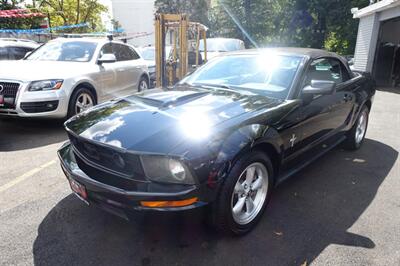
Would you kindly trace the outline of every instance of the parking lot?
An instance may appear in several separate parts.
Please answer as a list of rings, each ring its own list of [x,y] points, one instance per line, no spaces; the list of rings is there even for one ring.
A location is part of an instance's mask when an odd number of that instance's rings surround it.
[[[6,120],[0,122],[0,265],[205,265],[400,265],[400,164],[398,158],[400,147],[400,93],[378,91],[370,118],[366,142],[358,152],[348,152],[337,148],[279,187],[275,192],[269,207],[256,229],[241,239],[217,235],[202,225],[203,213],[196,211],[172,215],[149,214],[137,217],[137,221],[129,223],[95,208],[89,208],[71,193],[66,180],[59,166],[56,151],[66,139],[61,121],[25,120]]]

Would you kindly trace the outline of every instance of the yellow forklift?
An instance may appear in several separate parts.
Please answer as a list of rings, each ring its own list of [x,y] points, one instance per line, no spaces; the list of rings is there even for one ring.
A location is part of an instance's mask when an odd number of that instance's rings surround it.
[[[155,15],[155,41],[156,63],[156,87],[167,86],[172,86],[181,79],[186,76],[186,74],[196,68],[200,65],[207,61],[207,50],[206,37],[207,27],[199,23],[191,22],[186,14],[161,14],[159,13]],[[203,59],[199,50],[200,41],[204,42],[204,57]],[[166,54],[167,43],[171,45],[170,54]]]

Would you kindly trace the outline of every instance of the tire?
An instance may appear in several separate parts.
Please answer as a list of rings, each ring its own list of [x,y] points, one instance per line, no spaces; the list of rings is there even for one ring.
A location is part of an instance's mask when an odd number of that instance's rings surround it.
[[[367,106],[363,106],[354,125],[353,126],[346,134],[346,139],[344,143],[344,148],[348,150],[355,150],[359,149],[364,141],[366,133],[368,127],[369,117],[369,110]]]
[[[270,199],[273,186],[274,175],[271,161],[267,155],[260,151],[254,151],[243,156],[234,164],[221,188],[218,196],[216,200],[211,206],[208,222],[218,231],[224,234],[237,235],[242,235],[252,230],[261,218]],[[249,188],[248,182],[243,182],[241,187],[237,183],[246,179],[245,177],[251,167],[255,167],[257,174],[253,176],[254,180],[252,183],[253,187],[257,183],[260,177],[260,172],[263,179],[261,186],[254,196]],[[253,210],[248,213],[248,198],[252,199],[253,205]],[[242,204],[238,204],[240,200]],[[267,171],[264,174],[263,170]],[[238,190],[242,192],[237,193]]]
[[[91,90],[85,87],[78,87],[73,93],[71,97],[69,102],[67,118],[71,117],[97,104],[96,98],[95,97],[91,91]],[[86,105],[81,107],[81,108],[77,107],[77,103],[78,99],[80,102],[81,100],[85,101]]]
[[[148,79],[144,76],[142,76],[139,81],[138,86],[138,92],[145,91],[143,90],[148,90],[149,88],[149,83]]]

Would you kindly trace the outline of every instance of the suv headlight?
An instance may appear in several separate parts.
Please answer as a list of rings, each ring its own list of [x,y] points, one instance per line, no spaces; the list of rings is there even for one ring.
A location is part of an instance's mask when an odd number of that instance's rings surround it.
[[[41,91],[56,90],[60,89],[63,83],[63,80],[62,80],[56,79],[58,80],[46,80],[34,81],[30,83],[28,90],[31,91]]]
[[[173,183],[186,184],[195,184],[193,177],[188,169],[181,161],[167,157],[159,156],[141,156],[141,160],[144,171],[147,178],[152,181],[161,182]]]

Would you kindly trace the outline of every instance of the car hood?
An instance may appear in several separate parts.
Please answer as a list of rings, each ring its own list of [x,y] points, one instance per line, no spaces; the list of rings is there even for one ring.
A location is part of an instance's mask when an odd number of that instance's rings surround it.
[[[244,94],[232,91],[215,89],[211,90],[197,89],[193,87],[188,87],[173,90],[155,89],[100,105],[69,120],[65,124],[67,131],[77,136],[97,142],[131,151],[164,154],[171,152],[173,148],[185,141],[190,140],[197,141],[202,138],[208,138],[212,136],[216,126],[243,114],[264,108],[272,108],[283,101],[256,95]]]
[[[38,80],[49,79],[63,79],[77,75],[81,75],[90,71],[89,67],[92,63],[80,62],[70,62],[48,61],[20,60],[15,61],[0,61],[0,79],[4,79],[17,80],[26,82]]]

